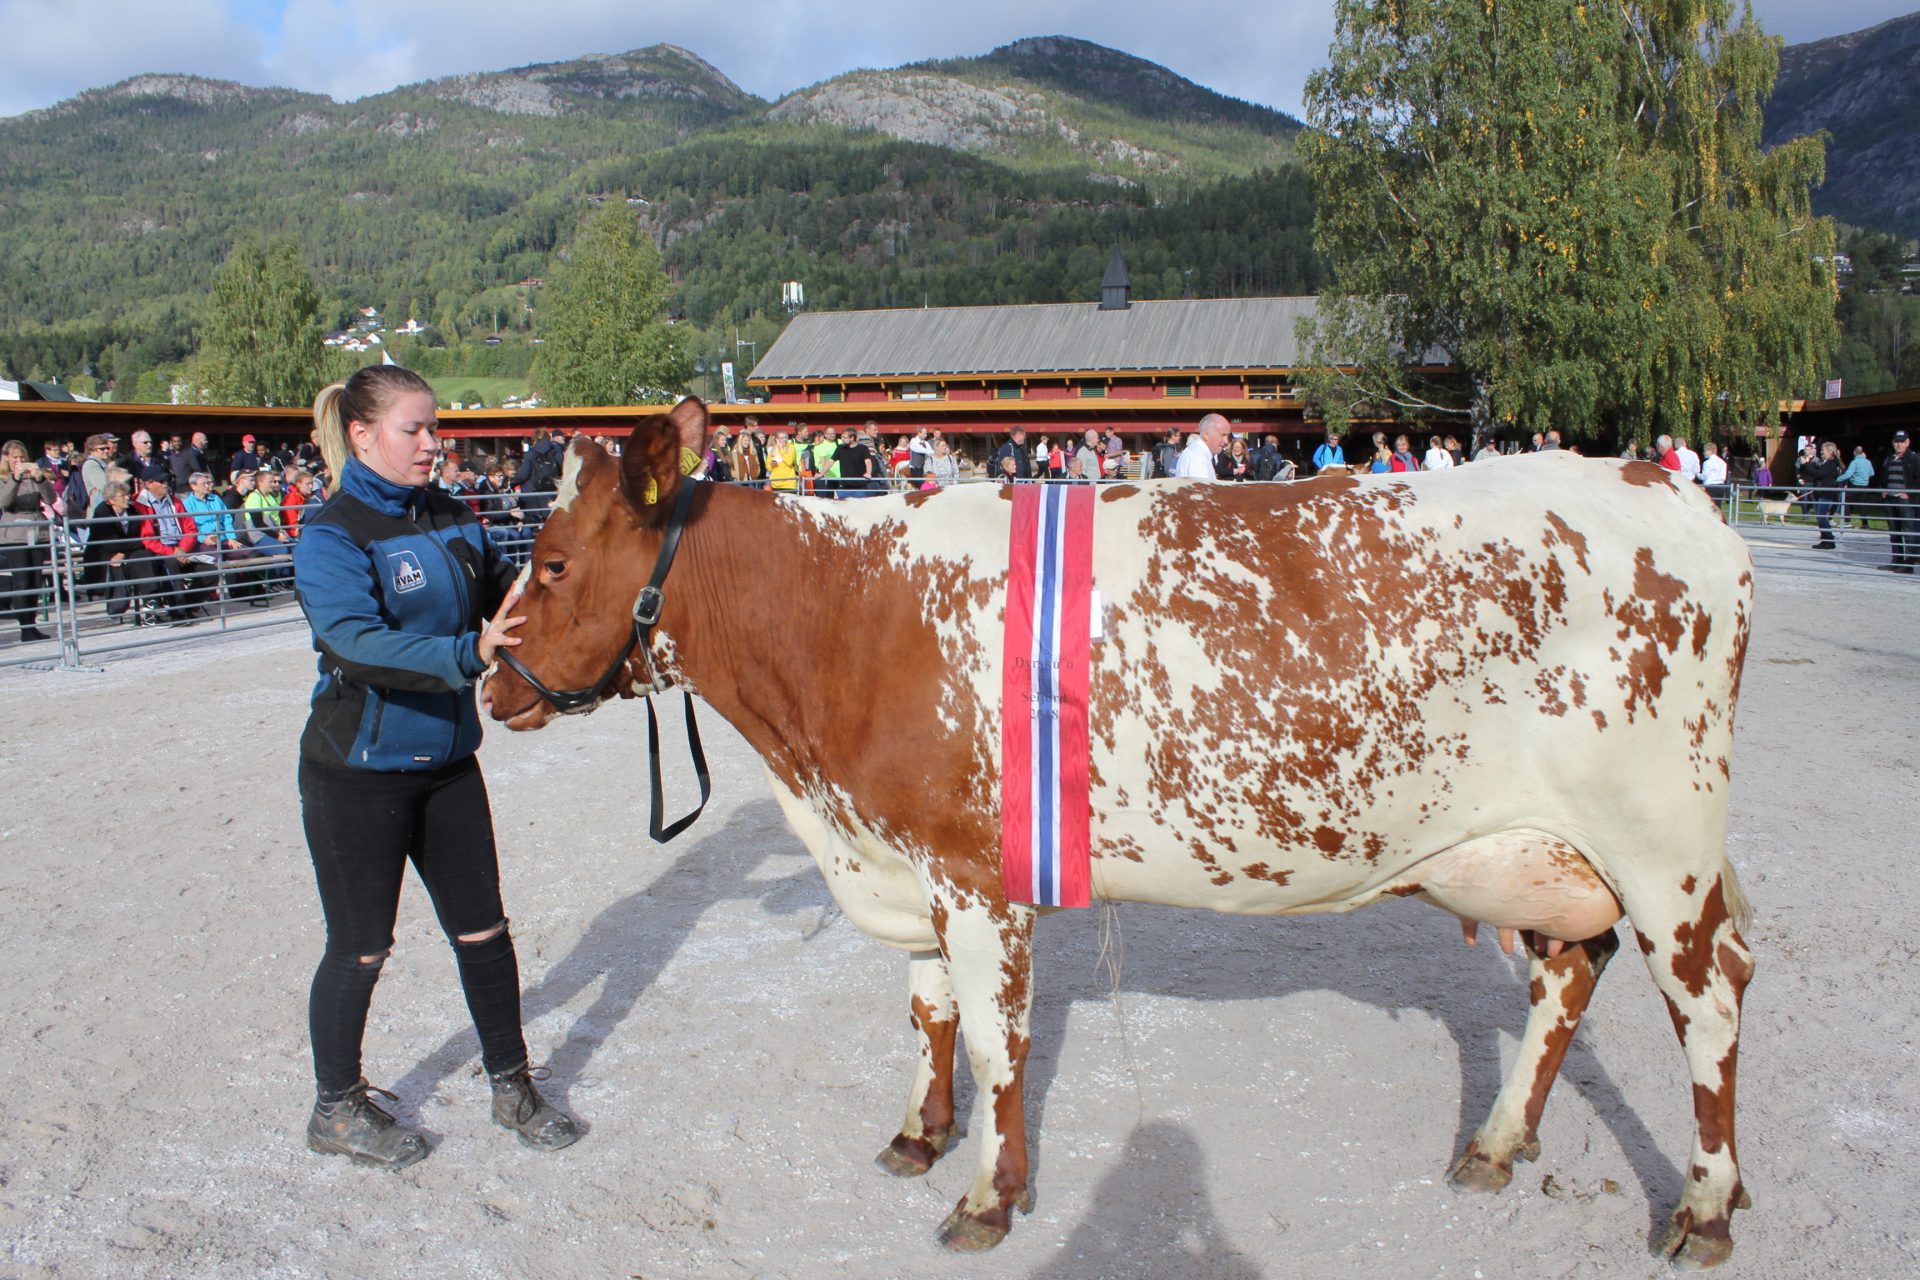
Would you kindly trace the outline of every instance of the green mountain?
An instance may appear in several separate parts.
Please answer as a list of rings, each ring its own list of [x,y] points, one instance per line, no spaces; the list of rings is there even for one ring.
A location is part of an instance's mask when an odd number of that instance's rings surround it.
[[[768,113],[771,119],[837,125],[1041,166],[1099,174],[1123,183],[1158,177],[1214,178],[1287,162],[1300,124],[1283,113],[1225,97],[1142,59],[1081,40],[1055,36],[1020,40],[978,58],[922,62],[892,71],[855,71],[787,96]]]
[[[1041,300],[1093,296],[1111,244],[1127,243],[1140,295],[1296,292],[1316,283],[1305,180],[1286,162],[1298,124],[1281,114],[1223,97],[1137,58],[1075,40],[1026,40],[978,58],[836,78],[769,107],[692,53],[670,46],[430,81],[353,102],[174,75],[142,76],[0,124],[0,371],[117,378],[184,358],[201,298],[237,236],[290,236],[301,245],[337,327],[359,306],[431,324],[442,372],[524,374],[524,334],[538,326],[538,281],[589,203],[625,198],[656,236],[680,288],[677,305],[708,347],[737,325],[764,344],[780,324],[779,282],[802,280],[814,307]],[[963,127],[969,111],[995,121],[974,135]],[[853,110],[863,94],[883,96],[882,106]]]

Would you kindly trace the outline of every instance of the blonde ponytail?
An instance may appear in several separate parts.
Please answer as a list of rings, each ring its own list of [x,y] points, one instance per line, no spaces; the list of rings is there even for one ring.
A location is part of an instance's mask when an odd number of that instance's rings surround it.
[[[325,465],[333,486],[338,486],[348,460],[351,456],[351,448],[341,410],[341,402],[346,390],[346,382],[336,382],[322,389],[316,397],[313,406],[313,416]]]
[[[346,381],[327,386],[314,398],[313,417],[332,487],[338,487],[353,451],[347,428],[355,420],[372,427],[399,395],[418,391],[433,397],[433,388],[420,375],[399,365],[363,366]]]

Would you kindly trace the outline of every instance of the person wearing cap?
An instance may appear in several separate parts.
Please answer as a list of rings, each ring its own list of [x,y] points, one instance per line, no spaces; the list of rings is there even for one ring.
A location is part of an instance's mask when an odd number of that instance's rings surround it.
[[[298,780],[302,816],[326,928],[326,945],[311,982],[308,1013],[317,1096],[304,1133],[309,1149],[392,1170],[407,1167],[430,1154],[424,1135],[380,1106],[362,1069],[362,1044],[373,991],[391,951],[403,878],[410,862],[424,883],[450,945],[491,1087],[493,1120],[534,1150],[560,1150],[581,1136],[573,1120],[539,1096],[522,1029],[519,970],[500,890],[500,872],[486,787],[476,756],[482,730],[472,684],[516,637],[517,568],[495,546],[468,505],[431,486],[438,425],[433,389],[417,374],[398,365],[370,365],[319,392],[313,408],[326,463],[339,488],[306,524],[293,554],[298,601],[311,627],[320,672],[299,749]]]
[[[229,463],[229,476],[236,477],[243,471],[255,473],[259,470],[259,459],[255,451],[256,437],[250,433],[242,437],[241,447],[231,457]]]
[[[168,468],[156,462],[145,465],[137,475],[142,488],[132,507],[140,522],[139,537],[144,553],[139,559],[133,573],[151,582],[147,595],[161,614],[159,621],[189,621],[194,612],[185,594],[185,580],[192,567],[191,557],[198,543],[197,524],[171,492]]]
[[[1920,458],[1911,451],[1909,431],[1903,429],[1894,432],[1892,450],[1882,464],[1881,475],[1886,497],[1886,510],[1891,546],[1891,562],[1879,568],[1902,574],[1912,574],[1920,558],[1920,529],[1916,529],[1916,499],[1920,499]]]

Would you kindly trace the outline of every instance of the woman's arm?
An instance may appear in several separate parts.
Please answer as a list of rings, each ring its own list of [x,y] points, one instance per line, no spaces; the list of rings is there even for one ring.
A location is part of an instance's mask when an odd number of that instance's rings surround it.
[[[312,527],[294,548],[295,591],[318,643],[349,679],[393,689],[433,692],[456,691],[465,687],[486,669],[478,654],[478,631],[464,631],[457,635],[434,635],[404,632],[390,627],[380,609],[377,584],[371,559],[339,527],[324,523]]]

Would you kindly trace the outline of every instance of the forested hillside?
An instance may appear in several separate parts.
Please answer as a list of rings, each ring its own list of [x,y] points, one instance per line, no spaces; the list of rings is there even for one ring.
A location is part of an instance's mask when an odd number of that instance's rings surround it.
[[[524,373],[526,351],[481,347],[496,332],[510,349],[539,323],[539,280],[592,204],[624,198],[661,245],[679,290],[674,305],[710,347],[736,324],[765,341],[785,318],[777,306],[780,281],[802,280],[814,307],[1040,301],[1092,296],[1112,243],[1126,244],[1142,296],[1273,292],[1312,288],[1311,207],[1298,172],[1283,164],[1296,124],[1282,115],[1217,95],[1148,63],[1077,41],[1030,41],[942,72],[1046,104],[1050,133],[1027,146],[971,151],[907,140],[882,117],[862,127],[779,118],[700,58],[671,46],[414,85],[353,103],[179,76],[145,76],[0,124],[0,369],[16,376],[98,374],[101,385],[184,359],[212,275],[240,235],[291,236],[302,248],[334,328],[361,306],[431,325],[432,364],[471,373]]]

